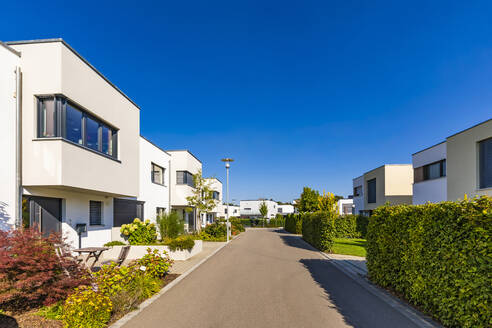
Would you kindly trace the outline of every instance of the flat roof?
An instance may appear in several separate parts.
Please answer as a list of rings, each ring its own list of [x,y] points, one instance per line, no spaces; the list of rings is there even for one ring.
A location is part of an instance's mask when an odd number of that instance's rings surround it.
[[[425,151],[437,146],[442,144],[446,142],[447,141],[442,141],[442,142],[435,144],[424,149],[419,151],[412,154],[412,156]]]
[[[18,51],[10,47],[6,44],[4,42],[0,41],[0,46],[4,47],[5,48],[9,51],[18,56],[19,58],[21,55],[22,54]]]
[[[192,156],[198,161],[201,163],[203,163],[192,153],[191,152],[191,151],[185,149],[183,150],[167,150],[166,152],[170,153],[175,152],[187,152]]]
[[[219,179],[215,177],[207,177],[209,178],[204,178],[210,180],[214,179],[218,181],[222,184],[222,181]]]
[[[65,46],[80,59],[87,65],[117,91],[122,95],[135,106],[139,109],[141,108],[124,93],[99,71],[83,57],[61,38],[52,38],[50,39],[26,40],[5,42],[6,45],[19,45],[28,44],[45,43],[49,43],[60,42]]]
[[[450,138],[462,133],[479,126],[483,124],[488,123],[490,121],[492,121],[492,118],[489,119],[480,123],[474,125],[468,128],[458,132],[454,134],[447,137],[446,139]]]
[[[382,165],[377,167],[366,172],[361,176],[364,176],[366,174],[376,170],[382,168],[386,166],[412,166],[412,164],[384,164]]]
[[[172,155],[170,154],[166,151],[147,138],[140,134],[140,137],[148,142],[157,148],[170,156]]]

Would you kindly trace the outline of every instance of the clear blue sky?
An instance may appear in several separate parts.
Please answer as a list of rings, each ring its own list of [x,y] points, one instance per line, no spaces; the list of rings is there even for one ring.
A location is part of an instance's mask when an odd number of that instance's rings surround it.
[[[404,3],[400,1],[170,1],[156,4],[146,1],[110,2],[100,1],[47,1],[38,2],[8,1],[2,4],[0,41],[61,37],[141,106],[141,133],[166,149],[189,149],[203,161],[205,175],[214,175],[225,182],[225,169],[219,159],[227,155],[236,159],[231,168],[231,198],[238,200],[265,197],[288,201],[298,196],[304,185],[346,196],[352,192],[352,178],[385,163],[410,163],[412,153],[442,141],[447,136],[490,118],[492,113],[492,1],[413,1]]]

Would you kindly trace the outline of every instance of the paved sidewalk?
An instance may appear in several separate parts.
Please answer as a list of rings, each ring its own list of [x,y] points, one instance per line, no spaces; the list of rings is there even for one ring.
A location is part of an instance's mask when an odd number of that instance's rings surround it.
[[[217,249],[227,243],[223,242],[205,242],[204,240],[203,245],[202,252],[185,261],[175,261],[171,268],[170,273],[175,274],[182,274],[189,270],[202,260],[212,253]]]
[[[361,257],[348,255],[336,254],[323,253],[326,257],[334,262],[343,266],[350,270],[352,270],[362,276],[367,276],[367,272],[366,259],[365,257]]]

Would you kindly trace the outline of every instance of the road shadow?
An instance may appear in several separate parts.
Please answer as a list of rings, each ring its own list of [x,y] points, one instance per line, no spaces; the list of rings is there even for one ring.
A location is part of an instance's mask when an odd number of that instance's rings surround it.
[[[0,327],[5,328],[18,328],[19,326],[15,318],[12,317],[7,315],[1,314],[0,315]]]
[[[308,270],[314,280],[323,290],[328,301],[332,303],[334,308],[342,315],[346,323],[356,328],[367,327],[382,328],[405,327],[417,327],[417,326],[397,312],[386,303],[375,297],[346,275],[325,259],[301,259],[299,262]]]
[[[279,236],[285,244],[289,246],[312,251],[316,251],[316,249],[304,241],[300,236],[294,235],[284,234],[280,234]]]

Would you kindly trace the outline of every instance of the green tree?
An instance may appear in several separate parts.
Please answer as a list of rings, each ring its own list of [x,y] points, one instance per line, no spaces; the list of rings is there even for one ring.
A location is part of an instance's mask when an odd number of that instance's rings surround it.
[[[304,187],[299,202],[298,208],[300,212],[314,212],[318,210],[318,199],[319,195],[318,191],[312,189],[308,187]]]
[[[267,205],[265,201],[264,201],[260,204],[259,209],[260,213],[262,216],[264,220],[263,221],[263,227],[266,218],[268,214],[268,209]]]
[[[188,202],[188,206],[196,208],[198,217],[201,218],[201,213],[206,213],[211,211],[218,205],[218,200],[213,198],[213,191],[214,191],[211,187],[211,182],[204,178],[203,178],[201,169],[193,176],[194,183],[193,196],[186,197]]]
[[[333,213],[331,214],[336,214],[337,210],[336,211],[337,200],[338,202],[337,196],[330,192],[326,193],[323,190],[323,195],[319,195],[318,198],[318,210]]]

